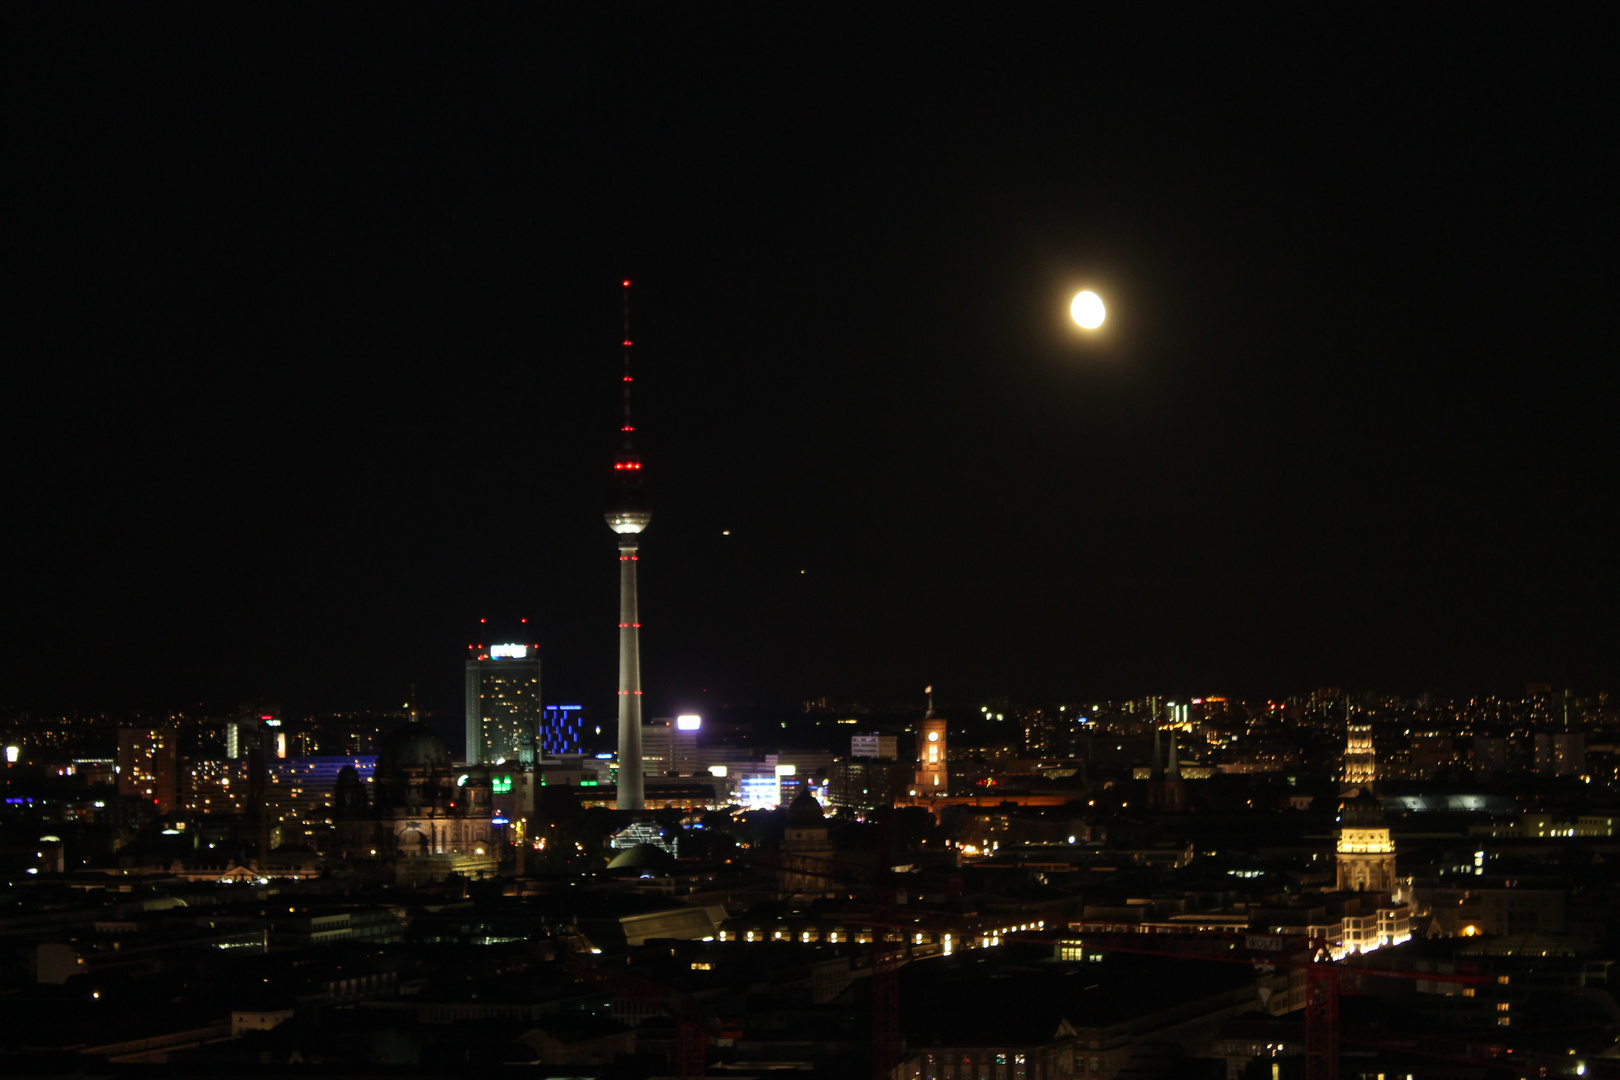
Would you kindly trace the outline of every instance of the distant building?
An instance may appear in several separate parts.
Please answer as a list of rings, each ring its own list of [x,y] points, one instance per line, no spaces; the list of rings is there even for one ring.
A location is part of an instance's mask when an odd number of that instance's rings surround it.
[[[868,758],[894,760],[898,760],[898,737],[875,734],[852,736],[850,756],[854,758]]]
[[[942,719],[933,718],[931,713],[921,722],[918,734],[918,766],[915,779],[915,786],[918,796],[949,795],[949,783],[946,722]]]
[[[540,659],[537,645],[497,644],[486,647],[472,646],[473,654],[466,662],[466,759],[469,763],[532,762],[542,720]]]
[[[908,779],[906,766],[901,763],[879,759],[834,760],[829,769],[829,801],[835,806],[863,809],[873,809],[893,806],[897,795],[904,794],[904,787]]]
[[[370,786],[378,757],[371,755],[343,755],[298,757],[266,761],[264,804],[272,819],[282,827],[285,836],[297,832],[312,833],[335,823],[334,810],[338,780],[348,770],[353,770],[361,783]]]
[[[246,758],[249,752],[260,747],[260,720],[256,718],[238,718],[227,723],[225,727],[226,757],[233,760]]]
[[[544,707],[542,711],[539,737],[541,756],[553,758],[584,753],[584,721],[582,705],[554,705]]]
[[[1534,735],[1535,772],[1545,776],[1576,776],[1585,773],[1585,737],[1583,733],[1543,733]]]
[[[1340,809],[1340,827],[1337,833],[1337,888],[1341,891],[1382,892],[1396,894],[1400,891],[1396,876],[1395,848],[1380,804],[1368,794],[1345,800]]]
[[[502,841],[493,822],[493,783],[488,769],[476,765],[458,773],[438,735],[426,725],[413,719],[390,735],[377,759],[370,798],[355,765],[344,766],[337,774],[334,793],[334,820],[342,852],[349,857],[409,859],[441,855],[444,870],[476,875],[493,873],[498,859],[496,844]]]
[[[781,891],[785,893],[818,895],[830,893],[834,884],[831,879],[833,852],[822,808],[806,787],[801,789],[800,794],[789,804],[785,831],[781,849],[784,858],[778,872]]]
[[[641,728],[642,767],[644,776],[691,775],[699,769],[700,763],[697,744],[700,720],[694,717],[658,718]]]
[[[171,813],[179,808],[178,733],[174,728],[143,729],[139,728],[119,728],[118,733],[118,753],[117,770],[119,795],[142,799],[155,805],[161,815]]]
[[[184,766],[185,780],[182,801],[185,811],[198,814],[239,814],[247,809],[248,788],[246,762],[234,760],[217,761],[192,759]]]
[[[1372,728],[1370,724],[1348,724],[1347,729],[1347,741],[1344,759],[1343,786],[1346,792],[1354,791],[1369,792],[1377,779],[1376,759],[1372,737]]]
[[[1509,771],[1509,743],[1505,737],[1476,735],[1473,739],[1473,767],[1476,778],[1485,779]]]

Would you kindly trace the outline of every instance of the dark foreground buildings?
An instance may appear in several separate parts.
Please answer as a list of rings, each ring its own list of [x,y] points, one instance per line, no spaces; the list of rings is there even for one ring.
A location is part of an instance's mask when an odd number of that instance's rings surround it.
[[[325,750],[323,722],[279,716],[232,755],[208,722],[178,716],[129,726],[14,721],[5,786],[0,971],[8,1021],[0,1062],[6,1076],[429,1076],[515,1069],[529,1075],[641,1078],[690,1074],[699,1051],[710,1075],[873,1075],[914,1078],[1306,1077],[1334,1065],[1340,1077],[1598,1076],[1610,1069],[1620,1017],[1610,986],[1620,910],[1612,717],[1599,702],[1574,711],[1584,771],[1540,747],[1536,704],[1411,702],[1323,693],[1287,703],[1160,702],[914,711],[816,705],[794,716],[725,712],[664,727],[671,748],[643,778],[647,811],[616,810],[622,763],[578,754],[499,764],[457,762],[431,727],[407,715],[367,744],[354,717],[334,721],[330,747],[359,753],[276,757],[276,750]],[[172,809],[145,789],[120,794],[119,759],[147,761],[137,785],[165,776],[153,730],[175,749]],[[1337,991],[1337,1020],[1309,1003],[1329,985]]]

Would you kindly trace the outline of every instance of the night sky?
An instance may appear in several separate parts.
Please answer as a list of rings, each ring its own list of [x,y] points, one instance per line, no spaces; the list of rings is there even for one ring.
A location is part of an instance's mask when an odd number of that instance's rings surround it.
[[[912,7],[763,16],[757,8],[590,5],[589,21],[559,22],[548,5],[471,18],[462,6],[133,7],[11,4],[0,15],[5,285],[0,707],[223,709],[256,696],[304,709],[396,707],[414,682],[428,706],[454,715],[476,620],[526,618],[546,657],[546,697],[607,713],[614,689],[617,562],[606,509],[617,423],[619,279],[633,277],[639,423],[654,517],[642,550],[643,644],[650,713],[746,701],[917,699],[931,681],[947,702],[1202,693],[1285,695],[1327,685],[1405,692],[1520,692],[1527,681],[1620,690],[1615,531],[1615,28],[1520,8],[1346,9],[1332,22],[1283,10]],[[1103,294],[1111,319],[1094,339],[1066,323],[1068,299],[1083,286]]]

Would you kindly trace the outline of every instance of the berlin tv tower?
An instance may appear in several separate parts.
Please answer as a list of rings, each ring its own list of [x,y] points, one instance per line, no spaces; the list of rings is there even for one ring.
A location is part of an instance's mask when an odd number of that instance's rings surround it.
[[[616,809],[636,811],[645,809],[641,739],[642,696],[639,655],[639,620],[637,594],[638,537],[651,521],[642,487],[641,462],[634,448],[631,402],[632,379],[630,360],[632,343],[629,330],[630,280],[623,280],[624,309],[621,447],[614,460],[615,494],[613,506],[604,516],[618,538],[620,577],[618,726],[618,769]]]

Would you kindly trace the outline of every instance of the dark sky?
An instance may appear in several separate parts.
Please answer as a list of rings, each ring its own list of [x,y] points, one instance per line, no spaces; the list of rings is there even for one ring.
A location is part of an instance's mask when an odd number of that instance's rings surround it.
[[[460,6],[129,7],[8,4],[0,18],[6,276],[1,706],[224,707],[257,695],[306,709],[395,705],[412,681],[434,709],[458,708],[461,658],[480,618],[528,617],[547,659],[547,696],[607,709],[614,681],[617,560],[604,522],[616,422],[619,278],[633,276],[646,471],[655,513],[641,560],[646,678],[653,712],[717,701],[907,697],[933,681],[945,698],[1293,693],[1324,684],[1403,691],[1513,691],[1536,679],[1589,691],[1618,687],[1615,535],[1615,28],[1513,8],[1345,11],[1333,22],[1272,10],[900,7],[886,12],[592,5],[589,21],[558,22],[549,5],[470,20]],[[1065,322],[1068,297],[1085,285],[1109,302],[1106,332],[1088,339]]]

